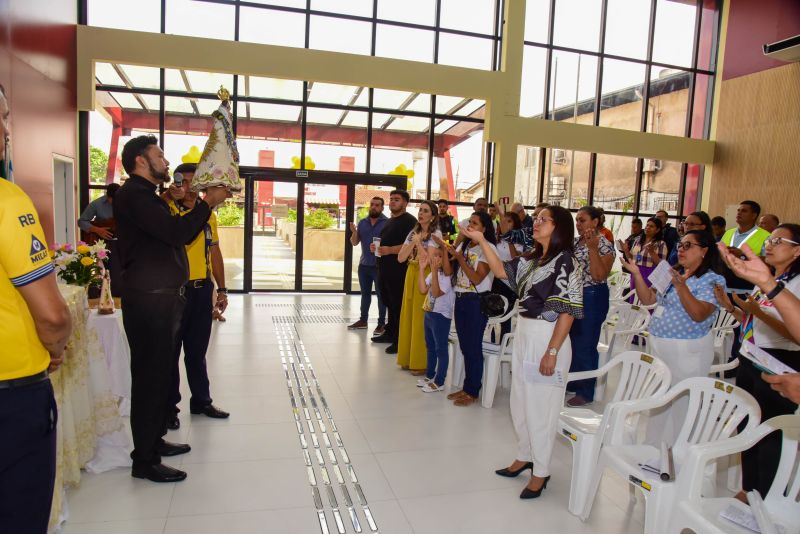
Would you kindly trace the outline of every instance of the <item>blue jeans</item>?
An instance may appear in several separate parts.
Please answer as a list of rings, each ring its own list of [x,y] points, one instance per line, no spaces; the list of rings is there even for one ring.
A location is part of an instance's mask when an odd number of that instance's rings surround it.
[[[597,349],[602,325],[606,318],[609,308],[609,289],[606,283],[599,285],[583,287],[583,301],[584,319],[574,320],[570,333],[572,348],[572,360],[569,372],[576,372],[594,370],[598,368],[599,353]],[[569,389],[588,401],[593,401],[596,379],[587,379],[570,383]]]
[[[463,391],[474,397],[478,397],[482,386],[483,360],[482,346],[484,333],[488,320],[486,316],[481,313],[479,297],[476,293],[456,293],[455,312],[456,330],[461,351],[464,357],[465,377]]]
[[[377,266],[358,265],[358,277],[361,294],[360,320],[367,321],[369,316],[369,312],[372,296],[372,287],[374,282],[377,295],[378,309],[379,314],[378,325],[381,326],[385,324],[386,308],[382,301],[379,286],[379,276]]]
[[[426,377],[434,381],[437,386],[442,386],[445,381],[449,363],[448,341],[451,323],[451,319],[446,317],[440,313],[434,312],[426,312],[424,319],[424,330],[427,353],[427,366]]]

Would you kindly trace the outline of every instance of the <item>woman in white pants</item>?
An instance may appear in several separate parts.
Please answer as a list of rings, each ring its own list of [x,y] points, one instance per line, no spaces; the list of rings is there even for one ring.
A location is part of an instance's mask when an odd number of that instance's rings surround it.
[[[511,414],[518,440],[518,453],[511,465],[495,472],[500,476],[514,477],[528,469],[532,470],[531,479],[520,495],[522,499],[538,498],[549,481],[549,463],[558,427],[559,413],[563,405],[567,375],[571,361],[571,347],[568,335],[574,319],[583,317],[582,296],[582,280],[580,267],[573,255],[574,225],[570,211],[558,206],[551,206],[543,209],[534,221],[533,234],[535,245],[531,256],[516,258],[509,262],[502,262],[491,246],[480,233],[468,231],[467,237],[479,243],[495,276],[505,281],[520,297],[520,316],[514,341],[512,363]]]
[[[650,323],[648,343],[652,343],[653,351],[671,370],[673,385],[687,378],[708,375],[714,355],[712,328],[719,304],[715,296],[715,286],[725,286],[725,279],[713,269],[719,269],[719,257],[714,238],[708,231],[692,231],[686,233],[678,245],[678,264],[672,272],[672,283],[662,295],[654,288],[648,287],[637,265],[632,261],[622,261],[623,266],[630,271],[640,300],[645,305],[657,304]],[[688,410],[688,398],[684,396],[674,401],[671,406],[650,414],[647,441],[653,443],[664,441],[673,444]]]

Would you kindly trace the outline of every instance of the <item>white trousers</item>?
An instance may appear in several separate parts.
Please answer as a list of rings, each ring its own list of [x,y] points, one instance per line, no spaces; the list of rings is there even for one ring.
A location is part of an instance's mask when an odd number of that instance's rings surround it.
[[[705,337],[694,339],[672,339],[653,336],[648,337],[648,343],[652,342],[653,353],[664,362],[670,370],[672,375],[672,386],[687,378],[708,376],[714,357],[714,335],[709,332]],[[659,446],[662,441],[673,445],[686,418],[688,407],[688,395],[681,395],[665,408],[651,411],[648,426],[646,442]]]
[[[528,360],[538,366],[547,349],[556,323],[519,317],[513,348],[512,361],[512,381],[510,397],[511,414],[518,441],[517,461],[533,461],[533,475],[539,477],[549,476],[549,464],[558,428],[559,415],[564,403],[565,386],[535,385],[524,381],[523,362]],[[570,340],[568,335],[559,352],[556,365],[566,379],[569,370],[572,356]]]

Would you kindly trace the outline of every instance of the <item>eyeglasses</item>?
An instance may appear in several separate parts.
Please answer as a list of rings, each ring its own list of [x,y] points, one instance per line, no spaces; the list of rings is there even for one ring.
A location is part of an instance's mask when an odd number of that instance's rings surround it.
[[[542,224],[546,222],[550,222],[554,221],[554,219],[547,217],[538,217],[533,219],[534,224]]]
[[[778,237],[771,237],[766,240],[766,244],[770,246],[775,246],[786,243],[791,245],[796,246],[800,245],[800,243],[786,238]]]
[[[678,250],[682,250],[687,251],[692,247],[695,246],[701,248],[707,248],[699,244],[688,241],[685,242],[677,243],[676,247]]]

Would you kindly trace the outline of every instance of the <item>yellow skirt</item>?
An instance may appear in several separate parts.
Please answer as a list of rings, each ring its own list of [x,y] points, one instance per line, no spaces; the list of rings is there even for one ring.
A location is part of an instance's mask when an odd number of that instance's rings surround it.
[[[403,300],[399,324],[399,329],[397,363],[404,369],[417,370],[423,370],[427,368],[427,352],[424,334],[424,312],[422,308],[425,300],[425,295],[419,292],[417,281],[419,270],[418,262],[410,260],[408,266],[404,285]],[[426,268],[426,276],[431,271]]]

